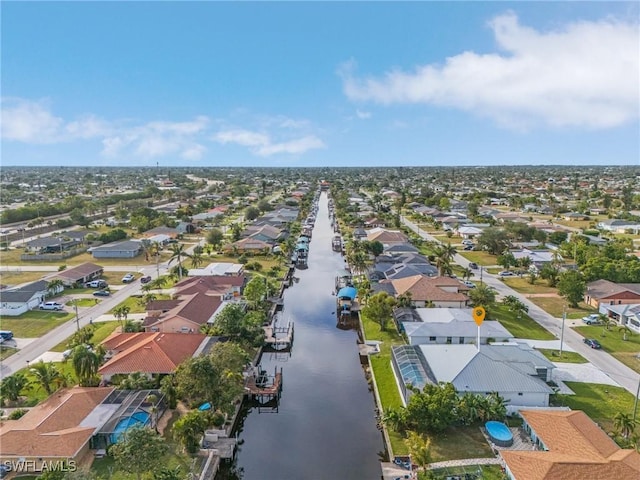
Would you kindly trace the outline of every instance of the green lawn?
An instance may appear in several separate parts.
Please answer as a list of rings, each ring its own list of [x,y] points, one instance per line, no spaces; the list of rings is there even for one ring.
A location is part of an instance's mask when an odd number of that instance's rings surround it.
[[[496,265],[497,257],[488,253],[484,251],[459,251],[458,253],[465,258],[471,262],[475,262],[480,266],[489,266]]]
[[[114,321],[107,322],[102,322],[94,323],[95,329],[92,337],[90,341],[94,345],[98,345],[115,330],[118,326],[120,322]],[[62,352],[68,349],[67,343],[69,340],[68,338],[51,349],[51,351],[58,352]]]
[[[485,480],[502,480],[505,478],[500,466],[498,465],[479,465],[475,466],[453,467],[430,470],[434,474],[436,479],[441,479],[458,476],[460,478],[464,478],[465,473],[470,474],[476,474],[481,473],[480,479]]]
[[[491,308],[489,318],[497,320],[513,335],[517,338],[543,340],[552,340],[556,337],[535,321],[525,313],[521,314],[521,318],[514,312],[509,311],[507,307],[499,304]]]
[[[567,406],[575,410],[583,410],[588,416],[602,427],[606,432],[610,433],[614,431],[613,422],[614,416],[619,412],[632,413],[634,401],[634,396],[623,388],[608,385],[574,382],[565,382],[568,387],[575,392],[575,395],[566,395],[558,394],[552,395],[552,403],[556,406]]]
[[[141,302],[143,296],[139,295],[134,296],[129,297],[113,308],[107,313],[113,314],[114,310],[119,307],[125,305],[129,307],[129,314],[136,313],[143,313],[147,310],[145,304]],[[164,294],[155,294],[156,300],[162,300],[171,299],[170,295]]]
[[[12,348],[0,345],[0,360],[3,360],[9,357],[18,351],[16,348]]]
[[[478,426],[470,426],[468,427],[451,427],[441,434],[430,436],[431,444],[432,461],[434,462],[458,459],[473,458],[493,457],[494,455],[489,445]]]
[[[564,309],[566,305],[566,300],[561,297],[532,297],[528,299],[544,310],[552,316],[558,318],[562,317]],[[577,308],[566,307],[567,318],[572,319],[582,318],[582,317],[595,312],[595,310],[591,307],[582,302],[580,302]]]
[[[635,371],[640,373],[640,360],[638,356],[640,352],[640,335],[627,332],[627,340],[623,340],[623,336],[624,332],[619,330],[616,326],[608,330],[603,326],[582,326],[573,328],[584,337],[597,339],[602,346],[603,350],[611,354],[617,359]]]
[[[2,271],[0,274],[0,283],[6,285],[18,285],[24,283],[37,281],[48,275],[54,274],[56,272],[32,271],[23,271],[20,269],[17,270],[7,271]],[[0,256],[0,263],[6,265],[2,259]]]
[[[554,362],[571,363],[588,363],[588,360],[586,359],[577,352],[563,351],[561,357],[559,356],[561,351],[552,349],[536,349],[541,352],[545,357]]]
[[[29,386],[22,391],[22,394],[27,397],[25,404],[22,406],[34,406],[36,405],[47,397],[46,391],[41,387],[35,383],[35,379],[34,375],[30,373],[29,369],[25,367],[19,371],[24,373],[29,381]],[[53,362],[53,365],[57,368],[59,372],[68,377],[71,381],[71,386],[77,384],[77,380],[71,362]]]
[[[25,313],[17,317],[0,317],[0,329],[5,330],[11,330],[16,338],[35,338],[40,337],[56,327],[64,323],[75,316],[73,313],[49,311],[33,310]]]
[[[507,277],[503,279],[505,284],[516,291],[522,294],[547,294],[552,293],[557,294],[557,289],[548,286],[546,280],[537,279],[534,285],[530,284],[529,280],[526,275],[522,277]]]
[[[99,299],[95,298],[78,298],[76,299],[65,303],[65,305],[72,307],[73,307],[76,303],[78,307],[82,307],[87,308],[92,307],[99,303]]]

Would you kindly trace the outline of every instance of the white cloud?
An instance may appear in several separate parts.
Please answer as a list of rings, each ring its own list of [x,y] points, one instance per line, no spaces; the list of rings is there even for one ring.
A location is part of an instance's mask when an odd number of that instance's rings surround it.
[[[233,143],[250,148],[251,152],[257,155],[267,157],[278,153],[299,154],[314,149],[325,148],[325,144],[320,139],[314,135],[308,135],[295,139],[284,141],[274,142],[269,134],[243,129],[231,129],[220,131],[213,136],[213,140],[223,144]]]
[[[3,98],[1,112],[2,126],[1,130],[3,139],[13,141],[44,144],[49,143],[59,142],[64,122],[62,118],[54,116],[49,110],[44,102],[36,102],[15,98]]]
[[[358,109],[357,111],[356,109],[356,116],[360,119],[367,119],[371,118],[372,114],[371,113],[366,111],[362,111]]]
[[[339,72],[343,79],[344,92],[352,101],[370,101],[382,104],[429,104],[452,107],[490,117],[502,125],[513,128],[527,128],[541,124],[556,127],[574,126],[590,128],[607,128],[617,126],[638,118],[640,98],[640,49],[638,24],[609,19],[593,22],[586,21],[567,24],[560,30],[544,32],[520,25],[515,14],[505,13],[488,22],[501,52],[480,54],[469,51],[447,58],[443,65],[423,65],[412,71],[393,70],[380,77],[356,78],[353,61],[345,64]]]

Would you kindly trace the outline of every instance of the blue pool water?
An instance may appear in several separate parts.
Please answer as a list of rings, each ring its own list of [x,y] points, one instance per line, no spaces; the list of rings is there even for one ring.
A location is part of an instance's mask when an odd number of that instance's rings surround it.
[[[496,445],[501,446],[511,446],[513,443],[513,436],[511,432],[508,427],[504,423],[495,421],[490,421],[485,423],[485,428],[490,438]]]
[[[111,435],[111,443],[116,443],[124,432],[133,426],[140,425],[144,426],[149,422],[150,416],[147,412],[139,411],[128,417],[121,419],[117,424],[114,431]]]

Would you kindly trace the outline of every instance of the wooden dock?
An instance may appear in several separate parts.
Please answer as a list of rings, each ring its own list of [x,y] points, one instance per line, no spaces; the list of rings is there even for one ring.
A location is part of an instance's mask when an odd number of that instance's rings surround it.
[[[273,349],[274,350],[283,350],[291,348],[294,336],[294,326],[293,322],[289,322],[286,326],[277,326],[276,322],[272,323],[274,324],[263,327],[265,334],[265,346]]]
[[[254,400],[261,404],[265,404],[271,401],[279,399],[282,391],[282,367],[279,372],[276,367],[273,375],[268,375],[258,367],[256,372],[246,378],[244,388],[245,394],[250,400]]]

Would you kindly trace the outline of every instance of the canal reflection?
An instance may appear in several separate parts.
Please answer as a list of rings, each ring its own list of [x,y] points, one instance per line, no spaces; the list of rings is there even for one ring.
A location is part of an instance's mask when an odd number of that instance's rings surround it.
[[[356,331],[337,328],[337,318],[335,312],[334,280],[337,271],[345,266],[341,255],[332,251],[331,244],[333,233],[329,220],[327,195],[322,192],[309,255],[309,269],[295,271],[299,281],[285,291],[283,318],[295,321],[295,341],[290,353],[265,353],[260,361],[266,372],[273,372],[275,367],[283,368],[283,392],[277,413],[268,413],[263,409],[253,409],[240,421],[238,427],[239,447],[235,462],[220,470],[217,480],[236,479],[254,480],[323,479],[344,479],[365,480],[382,478],[379,463],[384,449],[382,437],[376,426],[374,399],[366,380],[359,360]]]

